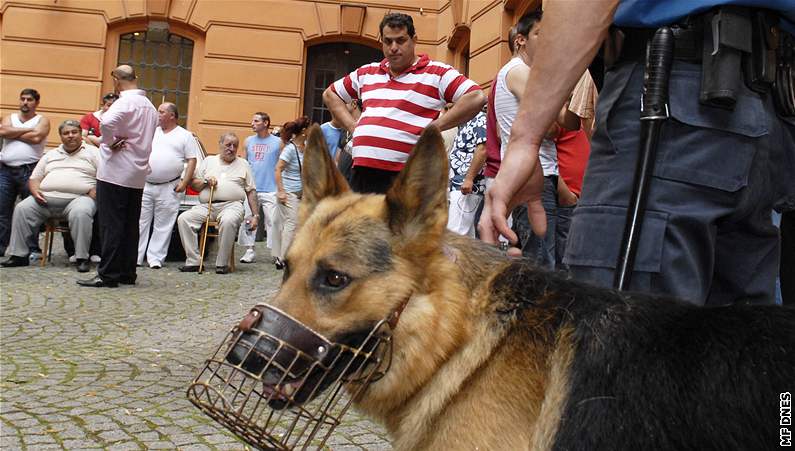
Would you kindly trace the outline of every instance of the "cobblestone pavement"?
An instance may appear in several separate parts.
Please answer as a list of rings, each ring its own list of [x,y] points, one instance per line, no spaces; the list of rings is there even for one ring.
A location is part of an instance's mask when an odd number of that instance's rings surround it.
[[[205,359],[211,355],[231,326],[241,319],[252,305],[271,296],[277,288],[282,274],[274,269],[263,243],[257,243],[258,263],[238,265],[236,273],[217,276],[212,267],[204,275],[179,273],[179,262],[169,262],[161,269],[138,268],[138,285],[109,289],[81,288],[74,281],[95,273],[79,274],[68,262],[60,244],[56,241],[53,262],[43,269],[36,266],[0,270],[0,446],[3,450],[88,449],[132,450],[145,449],[214,450],[244,450],[245,445],[196,409],[186,398],[186,388]],[[331,450],[390,450],[385,431],[351,410],[328,443]]]

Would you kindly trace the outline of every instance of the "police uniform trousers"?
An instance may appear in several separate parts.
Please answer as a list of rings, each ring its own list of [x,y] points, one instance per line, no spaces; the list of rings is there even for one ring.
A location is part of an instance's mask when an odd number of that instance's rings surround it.
[[[630,289],[673,295],[699,305],[720,305],[739,302],[756,303],[773,303],[779,255],[778,231],[771,221],[771,208],[789,178],[779,161],[795,146],[787,124],[776,115],[770,95],[764,96],[745,88],[739,92],[734,112],[699,104],[700,65],[674,59],[670,81],[670,119],[663,125]],[[644,66],[639,62],[622,62],[607,72],[597,107],[597,127],[579,204],[574,213],[564,262],[569,265],[574,278],[607,287],[612,286],[638,154],[640,131],[639,111]]]
[[[179,213],[180,200],[184,197],[184,193],[178,193],[173,190],[179,182],[179,178],[170,182],[159,184],[146,183],[143,193],[139,226],[139,237],[137,257],[137,264],[142,265],[145,258],[150,265],[162,265],[166,257],[171,239],[173,228]]]

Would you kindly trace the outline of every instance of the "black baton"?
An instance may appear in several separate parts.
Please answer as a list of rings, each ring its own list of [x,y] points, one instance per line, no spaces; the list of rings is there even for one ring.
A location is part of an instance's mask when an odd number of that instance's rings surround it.
[[[633,183],[633,191],[627,213],[619,256],[617,262],[614,280],[614,287],[619,290],[623,290],[629,286],[642,227],[649,187],[649,183],[653,173],[661,126],[669,118],[668,97],[669,79],[674,48],[674,36],[670,27],[663,27],[657,30],[647,46],[646,62],[642,95],[640,119],[641,123],[639,153]]]

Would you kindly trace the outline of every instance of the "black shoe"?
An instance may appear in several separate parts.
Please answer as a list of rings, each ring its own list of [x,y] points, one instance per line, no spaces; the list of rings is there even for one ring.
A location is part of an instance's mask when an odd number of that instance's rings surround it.
[[[199,268],[199,266],[193,265],[184,265],[179,267],[179,271],[182,272],[198,272]]]
[[[94,278],[85,280],[77,280],[76,283],[81,286],[88,287],[104,287],[113,288],[118,286],[118,282],[112,281],[105,281],[99,276],[95,276]]]
[[[274,263],[277,270],[281,270],[284,269],[285,265],[283,261],[281,259],[277,258],[276,258]]]
[[[14,267],[29,266],[30,262],[29,257],[22,257],[14,255],[11,255],[6,261],[0,262],[0,266],[5,267]]]
[[[231,271],[230,270],[228,266],[218,266],[220,267],[216,267],[215,270],[216,274],[227,274]]]
[[[85,273],[89,271],[90,269],[90,265],[88,259],[77,259],[76,265],[77,267],[77,271],[81,273]]]
[[[118,280],[120,284],[129,285],[135,285],[136,281],[136,277],[134,276],[130,276],[132,277],[122,277]]]

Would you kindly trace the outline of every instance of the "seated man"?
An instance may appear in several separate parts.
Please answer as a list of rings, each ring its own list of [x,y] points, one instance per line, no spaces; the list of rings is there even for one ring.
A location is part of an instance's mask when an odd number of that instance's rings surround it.
[[[183,272],[197,272],[199,267],[199,254],[197,232],[207,218],[210,187],[215,187],[210,219],[219,221],[218,253],[216,260],[216,274],[226,274],[229,270],[227,264],[240,226],[244,218],[244,207],[242,202],[247,201],[251,211],[258,211],[255,185],[249,163],[244,159],[236,157],[240,139],[233,133],[225,133],[220,138],[219,154],[205,158],[196,170],[191,185],[193,189],[200,192],[200,204],[181,214],[177,221],[180,237],[186,256],[186,263],[178,269]],[[252,230],[256,229],[260,215],[255,214],[247,222],[247,226]]]
[[[95,210],[96,186],[96,175],[100,153],[97,148],[83,142],[79,121],[66,119],[59,127],[59,133],[62,143],[58,148],[48,151],[40,160],[29,178],[29,188],[31,195],[18,203],[13,212],[11,236],[8,250],[11,257],[0,264],[4,267],[27,266],[29,262],[28,256],[30,251],[26,240],[38,232],[41,225],[48,219],[55,216],[63,216],[68,220],[70,232],[75,244],[77,271],[86,273],[89,269],[88,258]]]

